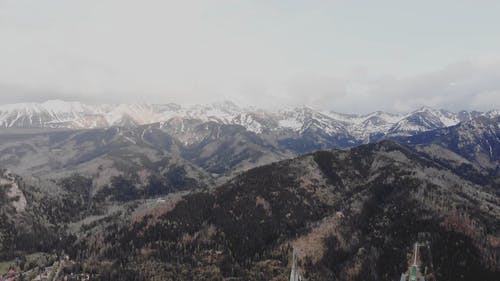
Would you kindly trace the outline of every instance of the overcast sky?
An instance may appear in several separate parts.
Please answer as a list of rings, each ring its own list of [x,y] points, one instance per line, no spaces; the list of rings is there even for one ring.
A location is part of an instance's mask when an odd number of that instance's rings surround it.
[[[254,105],[262,107],[304,105],[344,112],[364,112],[376,110],[404,111],[425,105],[453,110],[464,109],[486,110],[500,107],[500,0],[421,0],[417,1],[393,0],[362,1],[352,0],[140,0],[0,0],[0,103],[54,99],[77,100],[94,103],[105,102],[203,103],[230,99],[241,105]]]

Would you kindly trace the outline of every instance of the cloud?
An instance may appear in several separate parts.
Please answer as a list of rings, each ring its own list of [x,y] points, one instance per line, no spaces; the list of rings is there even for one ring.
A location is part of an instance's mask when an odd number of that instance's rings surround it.
[[[211,85],[194,83],[183,89],[176,89],[169,93],[120,91],[109,89],[105,95],[98,91],[93,91],[92,84],[97,82],[92,80],[93,75],[89,75],[91,79],[85,80],[85,70],[79,69],[83,74],[78,76],[81,81],[71,81],[87,86],[77,91],[72,91],[71,87],[31,86],[11,84],[0,84],[0,102],[5,103],[24,101],[41,101],[50,99],[78,100],[92,103],[107,102],[111,103],[128,102],[149,102],[164,103],[174,101],[183,104],[206,103],[224,100],[232,100],[239,104],[269,108],[307,105],[324,110],[365,113],[377,110],[384,110],[392,112],[404,112],[423,106],[429,106],[455,111],[464,110],[479,110],[483,111],[500,108],[500,60],[492,59],[487,61],[469,61],[452,64],[433,72],[402,78],[393,77],[369,78],[365,71],[358,71],[346,78],[310,73],[303,73],[284,80],[258,79],[228,88],[216,90],[207,90],[217,88],[216,83]],[[192,96],[198,97],[194,102]]]
[[[226,0],[158,1],[106,0],[66,1],[62,0],[26,1],[0,0],[0,62],[0,103],[58,98],[94,102],[205,103],[225,99],[233,100],[239,104],[272,107],[306,105],[345,112],[364,112],[376,110],[404,111],[424,104],[454,110],[499,108],[499,60],[492,58],[453,64],[436,71],[430,71],[454,61],[498,51],[500,36],[495,36],[498,17],[492,8],[476,4],[464,4],[444,22],[439,10],[447,11],[449,4],[418,3],[416,10],[393,0],[401,13],[380,9],[381,4],[357,4],[353,1],[270,1]],[[430,26],[439,28],[439,33],[427,32]],[[473,22],[463,22],[463,16],[476,18]],[[428,16],[422,28],[421,14]],[[467,33],[455,31],[467,28]]]
[[[487,61],[489,62],[473,61],[462,62],[449,65],[441,70],[412,77],[396,79],[394,78],[383,79],[375,82],[373,87],[370,91],[368,98],[378,105],[382,108],[394,111],[403,111],[426,105],[438,108],[443,108],[455,111],[465,109],[490,110],[488,109],[500,108],[500,60]]]
[[[254,103],[262,100],[265,102],[257,105],[309,105],[316,108],[350,113],[355,112],[365,113],[377,110],[384,110],[392,112],[403,112],[416,109],[422,106],[430,106],[454,111],[465,110],[480,110],[485,111],[500,108],[500,60],[493,58],[487,60],[473,60],[451,64],[439,70],[407,77],[399,77],[389,76],[373,78],[364,70],[358,70],[343,78],[311,73],[296,75],[277,86],[255,84],[251,87],[245,88],[244,94],[252,98]],[[243,99],[244,103],[252,101]]]

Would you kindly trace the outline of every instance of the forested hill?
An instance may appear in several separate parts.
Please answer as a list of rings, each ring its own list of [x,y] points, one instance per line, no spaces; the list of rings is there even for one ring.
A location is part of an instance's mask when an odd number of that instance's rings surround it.
[[[167,207],[155,209],[128,222],[109,222],[103,232],[91,227],[77,241],[73,254],[84,257],[103,280],[151,280],[155,278],[183,280],[286,280],[289,271],[292,246],[297,248],[306,280],[396,280],[407,267],[407,254],[418,237],[426,237],[432,248],[435,280],[496,280],[500,267],[498,260],[500,229],[500,200],[497,195],[481,188],[445,167],[428,159],[412,149],[391,141],[383,141],[343,151],[322,151],[250,170],[211,192],[194,193],[174,202]]]

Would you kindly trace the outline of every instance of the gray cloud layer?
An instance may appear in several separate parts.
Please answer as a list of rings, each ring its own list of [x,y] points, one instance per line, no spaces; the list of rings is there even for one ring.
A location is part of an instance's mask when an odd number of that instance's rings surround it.
[[[500,47],[499,18],[495,10],[500,4],[493,1],[419,1],[412,4],[394,0],[372,2],[313,0],[309,1],[197,0],[178,1],[88,0],[75,1],[57,0],[0,0],[0,103],[54,99],[77,100],[94,103],[103,102],[204,103],[227,99],[243,105],[270,107],[305,105],[345,112],[364,112],[376,110],[403,111],[426,105],[454,110],[465,109],[487,110],[500,107],[500,60],[497,53]],[[450,4],[454,6],[453,14],[449,10]]]
[[[295,77],[287,82],[285,88],[274,91],[267,88],[254,88],[253,98],[257,97],[269,103],[276,104],[282,103],[296,105],[305,104],[324,109],[331,109],[342,112],[368,112],[376,110],[384,110],[394,112],[408,111],[423,106],[430,106],[455,111],[464,110],[488,110],[500,108],[500,60],[490,58],[484,61],[471,61],[452,64],[433,72],[402,78],[392,76],[368,79],[363,72],[354,73],[352,77],[344,79],[318,75],[300,75]]]
[[[456,111],[464,109],[471,110],[488,110],[500,108],[500,61],[488,62],[464,62],[450,65],[438,71],[405,78],[387,77],[369,79],[360,74],[356,78],[345,79],[315,74],[300,74],[279,84],[253,83],[243,84],[233,92],[222,94],[200,88],[193,92],[167,93],[144,92],[98,91],[81,92],[54,88],[47,86],[31,86],[10,84],[0,84],[0,103],[40,101],[51,99],[76,100],[93,103],[134,103],[147,102],[166,103],[170,102],[185,103],[206,103],[224,100],[232,100],[242,105],[249,105],[263,107],[274,107],[307,105],[322,109],[330,109],[342,112],[367,112],[375,110],[385,110],[394,112],[411,110],[424,105]]]

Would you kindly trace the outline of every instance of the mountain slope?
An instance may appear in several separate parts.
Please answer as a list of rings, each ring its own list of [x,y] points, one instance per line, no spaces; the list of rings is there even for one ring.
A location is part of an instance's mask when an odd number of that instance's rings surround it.
[[[479,117],[475,119],[458,124],[458,125],[426,132],[404,139],[407,144],[414,145],[424,145],[437,144],[446,148],[454,152],[468,160],[486,169],[494,169],[500,166],[500,116],[490,118],[484,117]]]
[[[500,116],[492,117],[481,116],[475,119],[463,122],[454,126],[421,133],[414,136],[403,138],[394,138],[398,140],[414,147],[431,159],[451,169],[472,181],[482,185],[498,189],[500,172]]]
[[[434,256],[434,276],[428,280],[495,280],[500,270],[500,265],[495,257],[499,250],[497,241],[500,237],[500,198],[495,194],[483,189],[450,170],[409,148],[389,140],[378,143],[362,146],[345,151],[322,151],[250,170],[211,192],[196,193],[185,197],[167,209],[161,209],[127,223],[118,223],[118,231],[96,235],[97,229],[90,229],[89,236],[78,246],[88,251],[90,260],[100,253],[99,260],[120,261],[128,276],[95,267],[105,280],[147,280],[155,278],[185,280],[279,280],[286,279],[289,272],[291,246],[298,250],[305,277],[311,280],[396,280],[407,267],[407,255],[414,242],[424,239],[429,242]]]
[[[106,129],[41,131],[7,130],[0,134],[0,166],[6,168],[24,177],[46,180],[64,178],[76,172],[93,178],[93,184],[97,189],[109,183],[113,177],[122,176],[137,178],[144,182],[153,174],[167,175],[169,171],[180,170],[188,182],[197,182],[191,187],[196,187],[212,185],[216,179],[220,180],[247,169],[294,156],[294,153],[281,148],[276,143],[266,140],[238,125],[227,125],[209,121],[171,119],[167,123],[136,126],[130,128],[114,127]],[[178,189],[189,188],[188,184],[184,183]]]
[[[92,186],[97,190],[111,183],[115,177],[124,177],[130,180],[135,184],[141,186],[147,185],[153,176],[166,177],[173,177],[173,171],[177,173],[176,185],[167,187],[174,191],[208,186],[213,184],[213,178],[200,168],[174,153],[178,147],[176,141],[166,134],[160,134],[155,131],[145,132],[137,129],[133,130],[115,127],[108,129],[98,129],[79,131],[60,131],[40,133],[13,133],[0,135],[0,165],[22,176],[26,180],[47,186],[51,186],[51,181],[68,177],[76,173],[92,178]],[[146,140],[158,141],[156,146]]]

